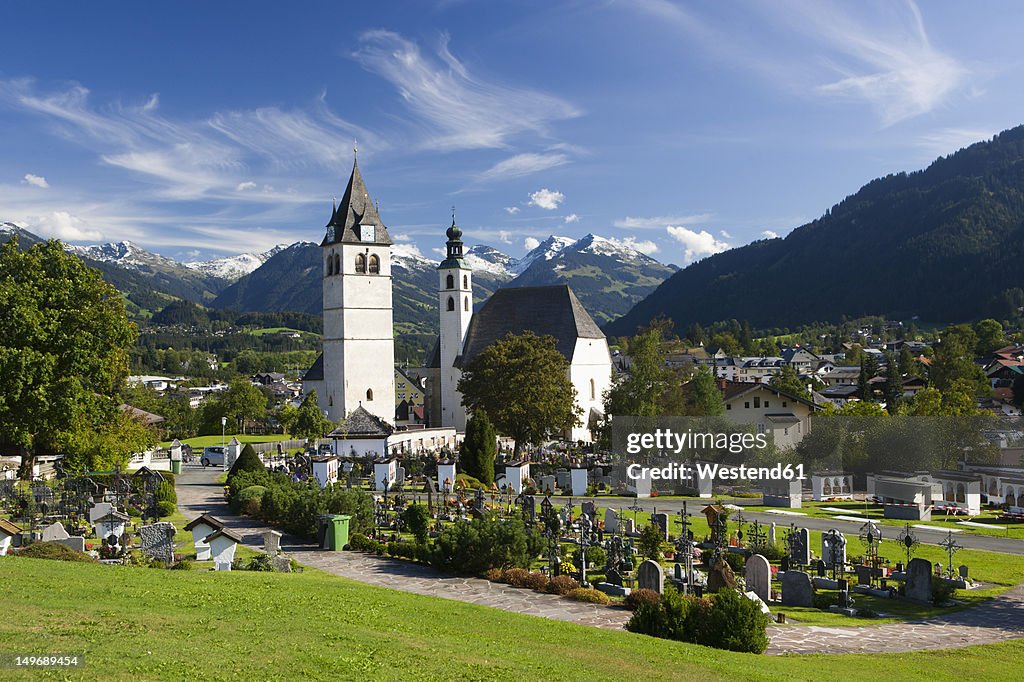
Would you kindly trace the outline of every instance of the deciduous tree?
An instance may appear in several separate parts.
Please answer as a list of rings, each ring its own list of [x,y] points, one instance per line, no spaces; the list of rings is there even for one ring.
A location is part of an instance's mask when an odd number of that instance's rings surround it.
[[[510,334],[484,349],[464,369],[458,385],[464,404],[472,414],[481,410],[486,412],[498,431],[513,438],[515,442],[514,455],[517,459],[524,444],[536,444],[552,434],[562,432],[580,423],[582,409],[575,404],[576,392],[569,378],[569,361],[556,349],[554,337],[539,337],[528,331],[521,335]]]

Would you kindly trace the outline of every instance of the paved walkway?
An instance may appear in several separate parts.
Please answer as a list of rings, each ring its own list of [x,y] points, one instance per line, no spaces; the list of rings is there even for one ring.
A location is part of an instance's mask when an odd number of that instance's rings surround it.
[[[630,614],[623,609],[602,607],[574,602],[566,599],[478,579],[450,577],[418,564],[354,552],[325,552],[297,538],[285,535],[281,546],[300,563],[361,582],[413,593],[473,603],[509,611],[610,629],[622,629]],[[1024,588],[1023,584],[984,604],[945,616],[910,622],[858,627],[790,626],[769,626],[769,654],[844,653],[892,653],[922,650],[949,649],[1024,637]],[[178,505],[189,519],[207,511],[219,518],[242,537],[245,545],[261,550],[264,527],[258,520],[233,515],[223,499],[223,487],[215,482],[220,472],[187,466],[177,481]]]

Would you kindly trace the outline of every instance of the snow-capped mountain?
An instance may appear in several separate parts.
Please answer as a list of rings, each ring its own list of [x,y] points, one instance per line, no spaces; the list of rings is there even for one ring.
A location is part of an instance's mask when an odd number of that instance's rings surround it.
[[[267,251],[260,253],[248,253],[206,261],[196,262],[184,262],[184,266],[208,276],[233,282],[241,277],[254,271],[262,265],[270,258],[290,245],[280,244]]]
[[[82,246],[65,244],[66,250],[82,257],[95,261],[114,264],[127,269],[137,270],[170,268],[174,269],[180,268],[181,264],[174,260],[148,251],[129,241],[123,241],[96,245]]]
[[[537,262],[550,261],[556,257],[565,249],[575,244],[576,240],[566,237],[551,235],[520,259],[514,260],[509,270],[514,275],[520,275]]]
[[[512,278],[511,268],[518,260],[490,246],[484,245],[477,245],[464,252],[464,259],[474,272],[481,273],[488,273],[494,276]]]

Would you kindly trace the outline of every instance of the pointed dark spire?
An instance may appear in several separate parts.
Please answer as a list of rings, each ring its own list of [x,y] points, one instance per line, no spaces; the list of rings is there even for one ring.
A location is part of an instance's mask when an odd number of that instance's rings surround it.
[[[368,192],[355,158],[352,171],[343,197],[332,213],[328,226],[333,228],[333,239],[325,239],[324,244],[341,242],[350,243],[370,243],[391,245],[392,243],[375,205]],[[360,226],[373,226],[372,240],[361,239]],[[329,238],[332,230],[328,230]]]

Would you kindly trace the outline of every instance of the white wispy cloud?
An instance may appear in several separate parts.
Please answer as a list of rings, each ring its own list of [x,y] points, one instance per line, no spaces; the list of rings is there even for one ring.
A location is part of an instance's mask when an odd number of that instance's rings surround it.
[[[245,181],[240,183],[236,187],[236,191],[241,192],[257,188],[257,183],[253,181]]]
[[[498,238],[502,243],[507,244],[512,244],[512,234],[510,231],[502,230],[498,234]]]
[[[504,209],[508,214],[513,215],[517,214],[520,212],[520,208],[515,206],[511,206],[513,207],[505,207]]]
[[[23,182],[39,188],[49,188],[49,184],[45,178],[45,177],[29,173],[24,175]]]
[[[563,224],[570,224],[574,223],[579,222],[580,218],[577,214],[573,213],[565,216],[563,219]]]
[[[351,147],[351,132],[365,132],[343,122],[331,113],[320,96],[308,111],[286,112],[273,108],[244,112],[214,112],[208,119],[178,120],[161,115],[159,96],[153,95],[140,105],[124,105],[116,102],[93,105],[88,88],[77,84],[48,92],[40,90],[32,79],[0,79],[0,97],[9,105],[53,123],[52,133],[94,152],[102,163],[127,171],[147,183],[156,184],[156,191],[149,190],[148,197],[167,199],[225,199],[258,202],[308,202],[316,198],[287,189],[274,191],[270,182],[263,183],[263,192],[246,192],[252,180],[238,176],[262,171],[264,179],[276,178],[281,166],[324,165],[337,164],[340,157],[329,152]]]
[[[720,235],[725,239],[731,239],[732,235],[727,231],[723,229],[724,230],[720,230]]]
[[[29,224],[34,232],[43,237],[60,239],[66,241],[73,241],[96,240],[102,239],[102,232],[97,229],[90,228],[82,219],[66,211],[52,211],[29,219]]]
[[[521,153],[498,162],[477,176],[478,181],[484,182],[521,177],[563,165],[569,162],[569,157],[562,153]]]
[[[765,230],[761,232],[761,237],[765,239],[775,239],[779,237],[779,235],[777,232],[770,230]]]
[[[524,246],[527,251],[530,251],[536,248],[540,245],[540,241],[536,238],[532,237],[526,237],[524,240]]]
[[[547,210],[555,210],[565,199],[565,195],[559,191],[543,188],[530,194],[530,199],[528,204],[534,206]]]
[[[638,0],[626,6],[636,8],[681,31],[706,52],[750,70],[781,89],[803,96],[861,100],[873,108],[884,127],[933,111],[950,99],[951,95],[968,85],[970,71],[958,57],[934,45],[929,37],[919,7],[913,2],[842,3],[826,0],[762,0],[733,7],[731,12],[701,12],[699,6],[684,6],[671,0]],[[735,20],[742,12],[744,21]]]
[[[709,221],[713,217],[710,212],[690,215],[669,215],[646,217],[640,217],[628,216],[613,222],[614,227],[625,229],[663,229],[667,226],[690,223],[701,223]]]
[[[375,30],[364,33],[354,57],[367,69],[391,82],[398,90],[404,103],[415,116],[425,135],[423,147],[450,150],[506,147],[513,136],[526,132],[548,136],[551,122],[577,117],[581,111],[561,98],[535,90],[492,82],[474,73],[450,51],[448,36],[443,36],[434,54],[425,54],[417,44],[391,31]]]
[[[730,244],[718,240],[710,233],[705,230],[696,231],[683,226],[669,226],[665,229],[671,237],[682,244],[684,248],[684,264],[688,264],[707,256],[722,252],[730,248]]]
[[[916,141],[916,146],[924,150],[930,157],[946,156],[977,142],[992,138],[996,131],[987,129],[943,128],[920,136]]]

